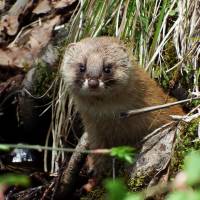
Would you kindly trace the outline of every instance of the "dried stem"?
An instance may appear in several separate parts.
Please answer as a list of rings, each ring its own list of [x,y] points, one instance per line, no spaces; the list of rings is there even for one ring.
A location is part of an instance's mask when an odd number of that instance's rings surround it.
[[[158,110],[167,108],[173,106],[180,104],[186,103],[191,101],[194,100],[199,100],[200,98],[200,97],[194,97],[196,98],[192,98],[179,101],[165,104],[161,105],[147,107],[138,109],[130,110],[131,111],[121,113],[120,116],[122,118],[130,117],[131,116],[140,114],[148,112],[150,112]]]

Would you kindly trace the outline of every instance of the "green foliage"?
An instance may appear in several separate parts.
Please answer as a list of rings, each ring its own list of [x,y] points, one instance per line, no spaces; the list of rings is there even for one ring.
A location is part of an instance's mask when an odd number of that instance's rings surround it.
[[[133,160],[134,154],[134,148],[126,146],[122,146],[118,147],[115,147],[111,149],[111,156],[114,156],[121,160],[127,161],[127,162],[131,164],[132,162],[133,164],[134,158]]]
[[[167,195],[166,200],[199,200],[200,198],[200,152],[198,151],[192,151],[192,152],[188,154],[185,158],[184,163],[184,172],[186,175],[187,179],[185,184],[185,190],[183,191],[175,190]],[[118,180],[107,180],[105,183],[105,187],[107,191],[107,199],[112,200],[140,200],[144,199],[144,195],[145,193],[143,191],[139,193],[133,192],[128,192],[128,191],[121,179],[116,179]]]
[[[184,163],[184,172],[186,173],[187,181],[186,179],[187,186],[185,190],[183,191],[177,191],[173,192],[168,195],[167,200],[199,200],[200,198],[200,157],[200,152],[198,151],[192,151],[192,152],[188,154],[185,158]]]
[[[125,198],[124,200],[142,200],[145,198],[141,197],[143,196],[137,193],[128,193]]]
[[[125,198],[127,191],[127,189],[124,184],[121,180],[114,180],[116,181],[111,180],[107,180],[105,183],[105,188],[106,188],[108,192],[107,193],[107,199],[110,200],[123,200]]]
[[[158,21],[156,25],[156,28],[152,43],[150,49],[150,57],[152,57],[154,52],[155,52],[156,44],[158,40],[159,35],[161,30],[162,23],[165,16],[166,8],[169,1],[167,0],[163,0],[163,4],[161,8],[159,17]]]
[[[19,185],[27,187],[30,183],[30,181],[28,177],[23,175],[10,174],[6,174],[4,175],[0,175],[0,185]]]
[[[4,144],[0,144],[0,151],[9,151],[10,149],[9,145]]]
[[[188,155],[186,157],[184,163],[184,169],[186,174],[188,178],[187,177],[187,182],[189,185],[193,185],[199,183],[200,183],[200,153],[195,151],[193,151]]]
[[[122,181],[123,180],[118,179],[116,180],[107,180],[105,183],[105,187],[107,191],[107,198],[105,199],[112,200],[141,200],[143,199],[141,194],[137,193],[132,193],[127,191],[129,190],[127,189]]]
[[[196,192],[190,191],[176,191],[178,192],[174,192],[169,195],[167,199],[168,200],[199,200],[200,198],[200,191],[194,191]]]
[[[200,105],[200,100],[193,100],[190,102],[190,106],[193,107],[198,107],[196,106]],[[199,83],[199,85],[200,85],[200,84]]]

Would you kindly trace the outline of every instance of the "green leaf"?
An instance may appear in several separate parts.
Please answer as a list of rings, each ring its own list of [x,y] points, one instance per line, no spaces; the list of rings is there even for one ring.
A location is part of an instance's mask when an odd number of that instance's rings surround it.
[[[157,42],[161,29],[163,20],[165,16],[166,9],[169,3],[169,1],[167,0],[163,0],[163,3],[161,8],[160,11],[157,24],[156,23],[156,27],[153,39],[150,49],[149,53],[150,55],[150,57],[152,57],[154,52],[155,52],[155,50]]]
[[[141,194],[137,193],[128,193],[125,199],[123,200],[143,200],[144,199]]]
[[[105,185],[106,191],[107,189],[107,194],[106,196],[108,200],[122,200],[126,197],[127,191],[127,189],[124,184],[120,179],[116,179],[118,180],[106,180]]]
[[[3,175],[1,175],[0,178],[0,185],[2,184],[11,185],[15,185],[28,186],[30,183],[30,181],[28,177],[23,175],[7,174]]]
[[[111,149],[111,156],[117,157],[118,159],[126,161],[129,163],[133,163],[134,159],[133,160],[134,154],[134,148],[126,146],[123,146],[119,147],[115,147]]]
[[[177,191],[179,192],[174,192],[169,194],[167,198],[167,200],[199,200],[200,198],[200,191],[194,191],[196,192],[190,191]]]
[[[11,150],[10,149],[10,147],[8,145],[4,144],[0,144],[0,150],[5,151]]]
[[[184,163],[184,167],[185,173],[186,173],[188,178],[187,179],[187,183],[191,185],[193,185],[200,182],[200,154],[198,152],[194,151],[192,152],[187,156],[186,157]]]

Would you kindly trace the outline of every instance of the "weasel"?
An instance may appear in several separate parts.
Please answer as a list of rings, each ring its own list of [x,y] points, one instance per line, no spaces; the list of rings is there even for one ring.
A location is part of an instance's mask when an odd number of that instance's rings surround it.
[[[183,114],[181,107],[177,106],[159,111],[146,113],[124,119],[120,119],[120,113],[130,110],[166,103],[167,96],[151,77],[141,68],[137,64],[129,53],[124,44],[116,38],[112,37],[99,37],[95,38],[88,38],[84,39],[79,42],[70,44],[66,50],[61,68],[61,72],[66,85],[67,89],[74,100],[75,105],[82,118],[85,129],[88,133],[90,149],[109,148],[116,146],[122,146],[126,145],[133,146],[145,136],[153,130],[170,121],[169,115],[174,114]],[[96,156],[94,159],[94,166],[99,170],[105,169],[105,161],[102,163],[102,157]],[[174,100],[168,98],[168,102]]]

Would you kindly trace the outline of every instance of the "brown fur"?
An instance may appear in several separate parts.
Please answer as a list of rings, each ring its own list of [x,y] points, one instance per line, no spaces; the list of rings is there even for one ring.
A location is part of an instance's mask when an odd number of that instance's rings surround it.
[[[70,45],[65,54],[62,69],[62,73],[68,89],[74,99],[77,109],[80,113],[86,130],[89,136],[90,147],[91,149],[104,148],[109,148],[115,146],[129,145],[132,146],[150,132],[169,121],[169,115],[174,114],[183,114],[182,109],[178,106],[173,107],[159,111],[142,114],[125,119],[119,117],[121,112],[144,107],[163,104],[174,100],[172,98],[167,101],[167,97],[159,86],[149,76],[143,69],[139,68],[127,52],[125,47],[121,42],[114,38],[110,37],[101,37],[97,38],[87,38],[75,44]],[[102,58],[103,58],[113,64],[113,68],[114,74],[112,78],[117,80],[117,84],[97,95],[91,95],[84,91],[80,91],[78,87],[74,87],[74,80],[76,76],[74,64],[81,62],[85,59],[89,60],[88,68],[95,67],[91,69],[99,68]],[[124,68],[122,67],[128,65]]]

